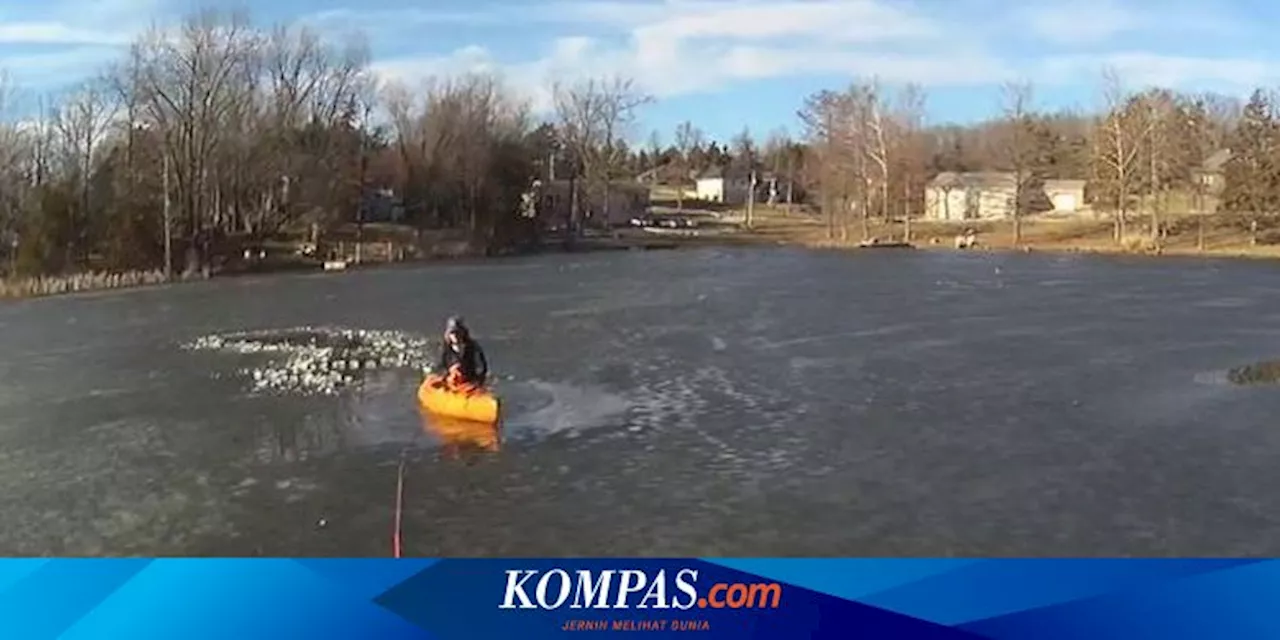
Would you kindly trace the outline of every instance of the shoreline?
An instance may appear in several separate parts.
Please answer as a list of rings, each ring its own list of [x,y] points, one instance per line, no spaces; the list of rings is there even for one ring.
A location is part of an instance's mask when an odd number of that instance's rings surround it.
[[[45,275],[0,279],[0,301],[14,301],[63,296],[156,287],[191,280],[180,278],[166,278],[161,270],[133,270],[116,272],[103,271],[83,272],[65,275]]]
[[[482,253],[453,255],[443,254],[411,259],[366,261],[359,263],[349,262],[341,269],[329,270],[321,263],[286,262],[269,266],[211,274],[206,277],[198,274],[187,276],[177,274],[167,280],[160,270],[117,272],[86,272],[64,275],[45,275],[15,278],[0,278],[0,303],[122,291],[134,291],[201,282],[286,275],[336,275],[364,270],[401,267],[408,268],[436,264],[467,262],[487,262],[511,258],[568,253],[587,253],[621,251],[677,250],[692,244],[683,240],[588,238],[570,247],[551,242],[536,250],[514,251],[488,255]]]
[[[1124,247],[1087,244],[1074,245],[1052,244],[1037,245],[1028,243],[1018,247],[997,245],[980,246],[968,249],[961,249],[946,245],[916,245],[916,250],[964,253],[970,252],[1068,255],[1129,257],[1150,259],[1173,258],[1185,258],[1215,260],[1244,260],[1257,261],[1280,260],[1280,247],[1224,247],[1200,249],[1193,247],[1166,247],[1156,250],[1135,250]]]
[[[995,253],[1043,253],[1091,256],[1124,256],[1148,258],[1184,258],[1246,260],[1280,260],[1280,244],[1266,244],[1261,234],[1258,244],[1253,244],[1250,232],[1230,217],[1205,215],[1202,236],[1195,215],[1168,216],[1163,224],[1175,229],[1158,242],[1153,241],[1143,219],[1130,222],[1130,231],[1122,242],[1115,241],[1111,221],[1094,218],[1030,218],[1023,221],[1021,243],[1014,244],[1010,222],[976,221],[972,224],[912,221],[909,241],[913,249],[928,251]],[[848,226],[846,239],[829,239],[827,222],[813,215],[758,215],[762,222],[751,234],[757,242],[832,250],[863,250],[859,246],[862,236],[859,222]],[[870,226],[869,237],[888,243],[903,241],[904,225],[874,221]],[[969,248],[957,247],[955,240],[967,227],[975,229],[977,244]]]
[[[1243,247],[1216,248],[1200,250],[1195,248],[1173,247],[1157,251],[1145,250],[1132,250],[1117,246],[1047,244],[1043,245],[1025,244],[1017,247],[1004,245],[982,245],[966,249],[944,244],[931,244],[912,242],[912,250],[942,253],[1037,254],[1131,257],[1152,259],[1169,258],[1195,258],[1213,260],[1248,260],[1257,261],[1280,260],[1280,250],[1253,250]],[[860,249],[856,242],[832,244],[802,244],[797,246],[827,249],[850,250]]]
[[[376,268],[409,267],[465,261],[489,261],[509,258],[574,253],[695,249],[720,246],[751,247],[787,247],[835,251],[866,250],[851,236],[845,241],[826,239],[827,225],[817,219],[766,214],[760,217],[760,225],[752,230],[691,236],[663,235],[659,237],[631,235],[583,238],[570,247],[552,241],[535,250],[512,251],[491,255],[437,255],[407,260],[352,263],[341,269],[329,271],[320,264],[285,263],[248,270],[165,279],[159,270],[123,272],[90,272],[59,276],[39,276],[0,280],[0,302],[151,288],[202,281],[290,274],[336,274]],[[1103,224],[1093,221],[1075,223],[1090,231],[1071,238],[1044,234],[1044,230],[1059,231],[1073,222],[1025,220],[1023,243],[1014,246],[1007,230],[993,229],[990,223],[983,225],[990,230],[979,233],[977,247],[957,248],[952,241],[960,226],[913,222],[912,246],[901,250],[966,253],[1008,253],[1159,258],[1266,261],[1280,259],[1280,245],[1251,245],[1242,232],[1214,235],[1214,245],[1203,248],[1177,241],[1154,247],[1149,238],[1131,235],[1127,243],[1115,243],[1108,232],[1098,233]],[[902,226],[880,224],[874,225],[872,236],[888,242],[901,241]]]
[[[1280,260],[1280,255],[1240,249],[1208,249],[1204,250],[1176,248],[1159,251],[1133,251],[1120,248],[1093,247],[1089,246],[1073,247],[1063,247],[1057,246],[1039,247],[1030,246],[1020,249],[1009,247],[980,248],[975,250],[995,253],[1026,253],[1129,257],[1153,259],[1168,258],[1188,258],[1214,260],[1250,260],[1255,261]],[[964,252],[973,250],[955,249],[951,247],[921,247],[926,250]]]

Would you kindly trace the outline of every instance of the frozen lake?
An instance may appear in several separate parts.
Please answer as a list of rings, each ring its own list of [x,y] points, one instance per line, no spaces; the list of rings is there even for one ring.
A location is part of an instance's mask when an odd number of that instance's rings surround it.
[[[1223,381],[1229,367],[1280,356],[1280,267],[1270,263],[909,252],[820,253],[795,250],[712,249],[695,251],[590,254],[242,280],[0,304],[0,555],[389,555],[397,462],[405,455],[405,554],[424,555],[1280,555],[1280,387],[1239,388]],[[466,315],[493,362],[508,414],[502,437],[455,425],[424,424],[413,395],[445,315]],[[290,341],[299,327],[380,332],[382,344],[314,393],[317,380],[262,382],[304,356]]]

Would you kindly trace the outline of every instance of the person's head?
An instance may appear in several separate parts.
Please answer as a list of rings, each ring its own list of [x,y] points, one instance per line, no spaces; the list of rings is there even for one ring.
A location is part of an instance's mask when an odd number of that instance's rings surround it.
[[[454,316],[447,320],[445,332],[445,339],[450,345],[457,346],[465,342],[468,336],[468,331],[461,317]]]

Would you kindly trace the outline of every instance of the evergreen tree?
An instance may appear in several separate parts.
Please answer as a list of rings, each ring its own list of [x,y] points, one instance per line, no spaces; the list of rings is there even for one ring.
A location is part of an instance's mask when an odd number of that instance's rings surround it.
[[[1278,131],[1274,104],[1270,95],[1261,89],[1254,91],[1244,108],[1241,119],[1229,140],[1232,156],[1224,168],[1225,187],[1222,196],[1222,207],[1230,211],[1253,214],[1265,214],[1277,211],[1277,169],[1276,147]]]

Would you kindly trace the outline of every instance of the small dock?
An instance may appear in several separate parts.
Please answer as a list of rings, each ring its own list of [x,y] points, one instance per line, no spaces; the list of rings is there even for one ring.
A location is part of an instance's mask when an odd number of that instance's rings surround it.
[[[542,249],[554,251],[558,249],[567,251],[580,252],[603,251],[644,251],[677,249],[683,243],[679,240],[672,238],[649,238],[625,235],[617,237],[606,236],[582,237],[571,240],[563,238],[545,238],[541,243]]]
[[[865,240],[858,243],[857,248],[862,249],[915,249],[915,245],[907,242],[895,241],[880,241],[874,239],[870,240]]]
[[[671,241],[643,241],[632,239],[580,239],[573,243],[573,250],[580,251],[642,251],[675,249],[679,247],[679,243]]]

